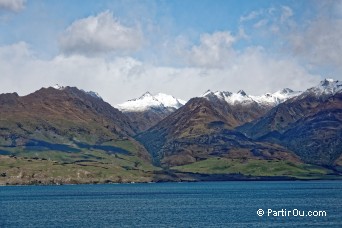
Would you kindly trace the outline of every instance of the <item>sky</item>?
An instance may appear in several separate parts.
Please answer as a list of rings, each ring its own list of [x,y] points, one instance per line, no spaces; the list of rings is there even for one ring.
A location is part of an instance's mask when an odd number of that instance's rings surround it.
[[[103,99],[113,105],[138,97],[148,91],[154,94],[161,92],[186,100],[203,94],[207,90],[236,92],[242,88],[247,94],[258,95],[286,88],[296,90],[304,90],[317,84],[324,78],[342,79],[342,1],[338,0],[252,0],[109,0],[92,1],[88,0],[0,0],[0,93],[16,92],[22,96],[33,92],[41,88],[55,85],[74,86],[85,90],[98,92]]]

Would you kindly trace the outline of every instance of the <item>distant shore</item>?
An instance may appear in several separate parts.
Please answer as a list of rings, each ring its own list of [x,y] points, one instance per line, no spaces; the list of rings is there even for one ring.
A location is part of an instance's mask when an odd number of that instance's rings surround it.
[[[334,175],[326,175],[319,177],[310,177],[300,178],[285,176],[248,176],[240,174],[207,174],[195,173],[179,172],[167,173],[159,172],[155,174],[155,177],[150,181],[131,181],[127,180],[125,181],[117,182],[110,180],[101,180],[97,181],[96,179],[88,180],[90,181],[85,180],[67,179],[63,180],[63,178],[58,179],[42,180],[35,179],[33,180],[7,180],[9,181],[3,180],[0,182],[0,186],[24,186],[37,185],[41,186],[62,185],[73,185],[96,184],[124,184],[147,183],[155,183],[178,182],[200,182],[223,181],[304,181],[327,180],[335,180],[339,181],[342,180],[342,176]]]

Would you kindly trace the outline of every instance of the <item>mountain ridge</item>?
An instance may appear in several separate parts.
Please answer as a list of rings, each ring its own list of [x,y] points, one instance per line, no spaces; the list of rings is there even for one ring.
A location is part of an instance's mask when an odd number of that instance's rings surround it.
[[[259,105],[264,106],[275,106],[293,97],[298,96],[303,92],[299,91],[294,91],[288,88],[284,88],[284,89],[277,91],[273,93],[267,93],[259,96],[249,95],[243,90],[240,90],[236,93],[229,92],[225,91],[220,91],[212,92],[209,90],[202,95],[202,97],[203,97],[210,100],[213,96],[217,97],[217,98],[225,101],[229,104],[232,105],[239,104],[246,105],[250,104],[254,102]]]
[[[303,92],[295,92],[289,89],[284,89],[271,94],[252,96],[241,90],[237,93],[208,91],[205,96],[193,98],[183,105],[176,98],[159,94],[159,101],[148,92],[139,98],[149,99],[159,105],[164,97],[163,105],[140,112],[122,112],[104,101],[97,93],[67,86],[59,86],[43,88],[25,96],[20,96],[16,93],[0,94],[0,183],[24,184],[33,183],[53,184],[60,183],[85,183],[170,181],[195,180],[207,180],[211,178],[228,178],[256,179],[265,177],[310,179],[321,178],[331,175],[341,176],[342,168],[342,101],[341,82],[329,79],[325,79],[318,85]]]
[[[275,107],[259,119],[239,127],[239,131],[244,133],[251,138],[280,144],[291,149],[303,158],[307,162],[324,165],[333,165],[336,160],[342,153],[342,142],[341,138],[342,134],[342,84],[338,81],[330,80],[322,80],[319,85],[308,89],[298,96],[294,97]]]

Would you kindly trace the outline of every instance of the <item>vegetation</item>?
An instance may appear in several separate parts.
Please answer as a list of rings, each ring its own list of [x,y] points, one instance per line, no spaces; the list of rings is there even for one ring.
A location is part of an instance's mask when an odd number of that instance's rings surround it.
[[[178,171],[195,173],[208,174],[239,174],[255,176],[284,176],[293,177],[301,179],[311,178],[319,178],[332,172],[324,168],[317,166],[305,164],[286,161],[276,160],[266,160],[244,159],[231,159],[215,157],[200,161],[190,164],[181,166],[173,167],[173,169]]]
[[[9,184],[70,184],[93,183],[124,182],[147,182],[152,181],[153,171],[159,170],[146,161],[135,156],[117,153],[109,154],[100,150],[83,150],[77,153],[70,153],[58,151],[29,151],[15,149],[14,155],[0,155],[0,185]]]

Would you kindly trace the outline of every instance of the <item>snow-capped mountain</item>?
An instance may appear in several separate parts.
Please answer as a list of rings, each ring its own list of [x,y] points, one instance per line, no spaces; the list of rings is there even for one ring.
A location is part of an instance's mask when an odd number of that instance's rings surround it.
[[[130,100],[121,104],[116,105],[116,109],[117,108],[123,112],[141,112],[146,111],[152,109],[158,109],[160,110],[165,109],[169,109],[173,110],[177,109],[182,106],[186,103],[184,100],[178,99],[170,95],[159,93],[158,94],[154,96],[151,93],[147,92],[138,98]]]
[[[342,158],[342,140],[341,136],[342,122],[342,85],[340,81],[329,79],[323,79],[318,85],[308,89],[300,95],[281,103],[271,110],[259,118],[252,122],[247,123],[238,127],[239,131],[253,139],[261,139],[265,142],[277,143],[294,152],[304,161],[313,164],[327,165],[334,164],[335,158]]]
[[[337,93],[341,93],[342,91],[342,82],[332,79],[324,79],[324,80],[320,82],[320,84],[314,87],[310,88],[303,93],[306,94],[313,94],[317,96],[324,95],[333,95]]]
[[[160,121],[185,104],[186,102],[180,99],[178,99],[170,95],[159,93],[153,96],[151,93],[147,92],[138,98],[130,100],[121,104],[116,105],[115,107],[124,113],[130,120],[135,126],[137,132],[141,132],[153,126]]]
[[[294,91],[288,88],[286,88],[281,90],[274,92],[276,93],[267,93],[263,95],[259,96],[250,96],[259,104],[269,106],[275,106],[291,98],[298,96],[303,92],[299,91]]]
[[[256,103],[263,106],[274,106],[287,100],[293,97],[300,95],[302,92],[298,91],[294,91],[290,89],[286,88],[273,93],[267,93],[263,95],[259,96],[248,95],[242,90],[240,90],[236,93],[221,91],[212,92],[209,90],[201,96],[209,100],[211,100],[217,98],[226,101],[228,104],[233,105],[239,104],[246,105],[254,103]]]

